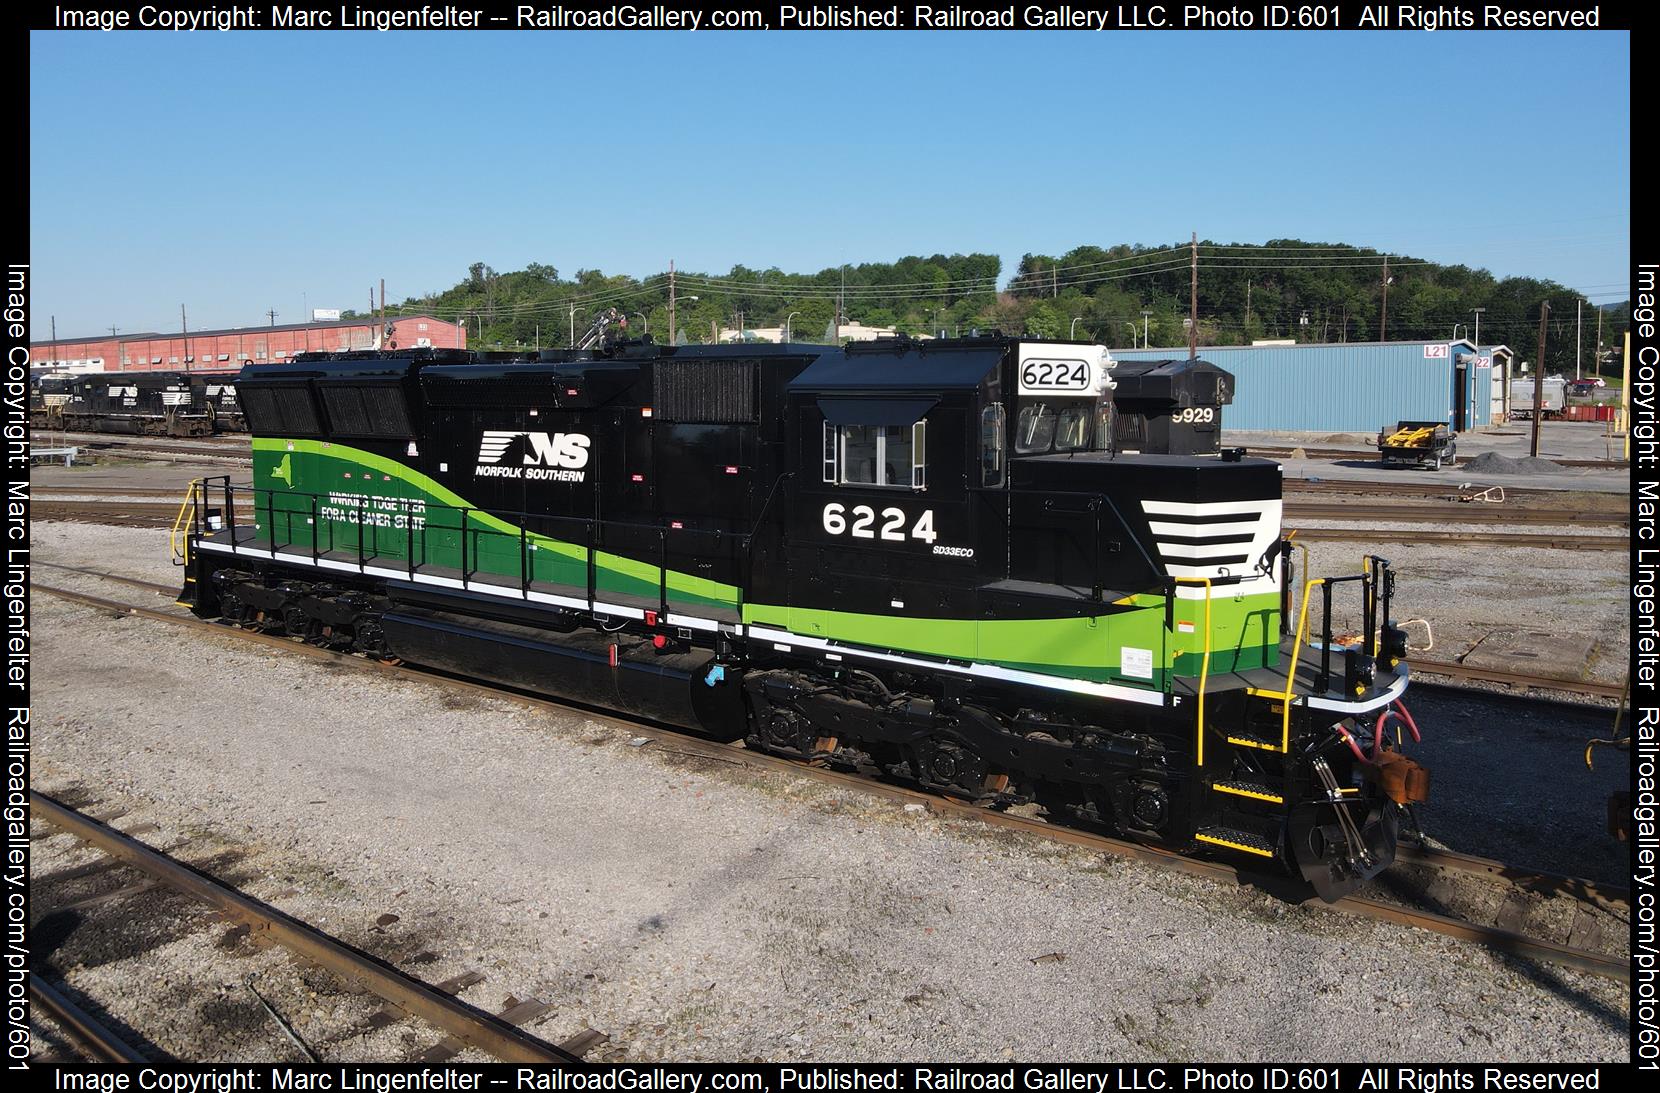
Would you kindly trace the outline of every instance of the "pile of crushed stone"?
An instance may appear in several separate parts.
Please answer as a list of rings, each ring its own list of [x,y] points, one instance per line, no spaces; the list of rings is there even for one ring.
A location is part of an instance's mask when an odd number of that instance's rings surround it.
[[[1560,473],[1567,469],[1549,460],[1533,456],[1513,457],[1490,451],[1460,464],[1460,470],[1484,474],[1497,474]]]

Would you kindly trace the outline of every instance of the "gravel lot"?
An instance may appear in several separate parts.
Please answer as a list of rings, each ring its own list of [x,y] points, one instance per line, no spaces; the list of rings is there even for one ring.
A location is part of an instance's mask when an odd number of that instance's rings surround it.
[[[433,684],[405,682],[202,637],[36,595],[36,786],[85,807],[130,809],[117,825],[158,824],[145,840],[212,863],[254,894],[395,962],[429,949],[437,958],[412,970],[432,982],[474,967],[489,976],[464,997],[494,1009],[509,995],[555,1005],[535,1031],[557,1041],[589,1025],[611,1034],[614,1059],[1500,1059],[1619,1060],[1628,1057],[1626,990],[1610,982],[1523,964],[1440,938],[1403,931],[931,815],[786,775],[753,773],[629,744],[630,732],[578,716],[554,716]],[[401,1058],[438,1038],[412,1025],[354,1034],[373,1003],[208,925],[174,936],[181,910],[129,900],[131,917],[161,944],[99,942],[97,908],[79,929],[58,924],[50,958],[72,985],[165,1050],[186,1058],[298,1058],[246,988],[246,977],[329,1059]],[[37,525],[36,560],[98,566],[117,556],[128,574],[173,579],[156,532],[82,525]],[[62,836],[38,840],[32,888],[41,907],[92,883],[63,875],[92,857]],[[43,567],[40,580],[130,598],[139,594]]]

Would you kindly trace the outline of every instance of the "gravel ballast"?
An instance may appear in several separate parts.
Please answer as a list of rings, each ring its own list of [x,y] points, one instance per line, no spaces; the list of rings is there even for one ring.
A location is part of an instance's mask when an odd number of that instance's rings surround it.
[[[609,1059],[1621,1060],[1627,1056],[1627,992],[1620,985],[1236,889],[927,814],[788,775],[748,771],[629,742],[633,733],[607,723],[249,647],[230,637],[196,635],[35,595],[35,784],[80,805],[129,809],[118,825],[156,823],[146,842],[231,861],[238,884],[309,922],[394,961],[431,949],[439,961],[412,970],[432,982],[474,967],[489,977],[464,997],[493,1009],[509,994],[554,1004],[536,1034],[558,1041],[589,1025],[611,1035]],[[72,932],[55,955],[70,985],[182,1058],[292,1057],[293,1048],[253,1009],[217,927],[142,951],[101,953]],[[169,580],[164,536],[133,529],[37,525],[35,558]],[[267,949],[237,953],[281,1012],[306,1014],[301,1030],[347,1027],[373,1004],[320,982]],[[325,1058],[399,1058],[437,1037],[401,1027],[325,1042]],[[60,835],[36,842],[35,891],[55,891],[53,876],[89,859]],[[44,568],[40,580],[139,602],[144,594]]]

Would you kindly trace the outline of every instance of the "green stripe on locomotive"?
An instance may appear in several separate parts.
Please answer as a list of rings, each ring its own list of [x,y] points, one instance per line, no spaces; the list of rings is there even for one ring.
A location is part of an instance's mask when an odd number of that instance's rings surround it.
[[[317,549],[358,555],[375,561],[406,564],[412,546],[419,565],[462,569],[461,510],[466,509],[466,567],[470,573],[521,579],[521,542],[528,547],[530,581],[586,590],[588,548],[521,528],[478,508],[434,479],[395,460],[333,441],[253,439],[258,542],[311,548],[315,512]],[[814,637],[899,652],[977,662],[1053,676],[1163,690],[1174,676],[1198,676],[1203,656],[1204,601],[1178,599],[1174,615],[1178,631],[1166,630],[1166,600],[1162,594],[1138,594],[1122,599],[1097,616],[984,620],[917,618],[743,603],[741,620]],[[1224,588],[1211,600],[1211,673],[1243,670],[1277,662],[1280,599],[1276,593],[1229,595]],[[657,598],[662,571],[655,565],[604,551],[595,552],[595,593]],[[737,587],[670,569],[666,582],[670,606],[692,615],[700,607],[738,609],[742,598]],[[1135,650],[1145,661],[1125,672],[1124,650]]]
[[[987,664],[1068,678],[1163,689],[1172,676],[1198,676],[1203,659],[1203,600],[1178,600],[1175,617],[1176,624],[1192,620],[1193,633],[1167,631],[1165,597],[1146,594],[1128,597],[1108,613],[1084,617],[978,620],[906,617],[750,604],[744,606],[744,621],[829,640]],[[1212,601],[1211,674],[1275,664],[1278,653],[1279,599],[1276,592],[1235,597],[1219,595]],[[1122,658],[1125,649],[1143,651],[1150,660],[1150,675],[1126,673]]]
[[[466,509],[466,560],[468,572],[521,578],[521,528],[478,508],[430,477],[395,460],[335,442],[255,438],[253,442],[256,506],[262,544],[271,538],[263,525],[272,522],[276,546],[311,546],[313,504],[315,499],[318,549],[357,553],[361,528],[364,557],[407,562],[412,543],[418,565],[462,568],[462,509]],[[532,581],[586,589],[588,547],[534,532],[523,533]],[[659,594],[660,567],[603,551],[595,551],[596,595],[611,593],[655,598]],[[667,579],[670,602],[677,607],[736,607],[739,599],[737,587],[670,570]],[[418,520],[413,536],[404,520]],[[360,526],[358,514],[369,517]]]

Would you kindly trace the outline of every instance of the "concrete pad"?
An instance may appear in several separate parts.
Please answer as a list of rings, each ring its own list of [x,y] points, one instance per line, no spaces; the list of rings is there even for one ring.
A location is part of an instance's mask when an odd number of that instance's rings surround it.
[[[1557,677],[1583,679],[1588,678],[1589,663],[1597,645],[1596,637],[1573,633],[1515,630],[1494,632],[1479,641],[1460,661],[1471,667]]]

